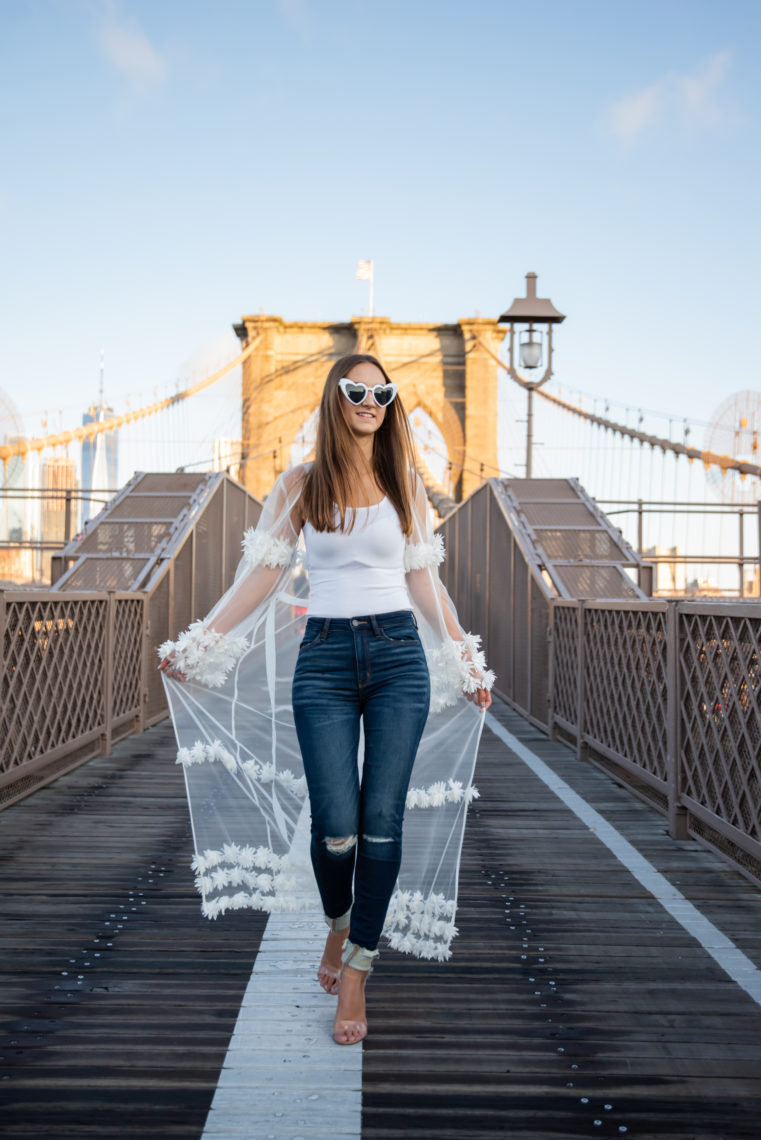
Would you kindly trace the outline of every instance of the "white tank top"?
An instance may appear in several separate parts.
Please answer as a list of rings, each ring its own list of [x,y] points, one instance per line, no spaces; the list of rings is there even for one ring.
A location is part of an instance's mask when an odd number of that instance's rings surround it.
[[[405,540],[396,510],[387,496],[380,503],[370,507],[350,508],[346,513],[347,526],[352,515],[356,515],[352,532],[318,532],[307,521],[303,528],[310,588],[307,616],[343,618],[411,609],[405,582],[404,557]]]

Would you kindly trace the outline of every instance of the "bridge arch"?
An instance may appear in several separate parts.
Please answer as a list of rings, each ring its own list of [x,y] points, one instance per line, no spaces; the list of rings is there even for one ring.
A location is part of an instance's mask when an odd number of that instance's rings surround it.
[[[482,481],[477,467],[483,462],[487,476],[497,470],[497,349],[505,334],[495,321],[482,318],[463,320],[451,325],[391,322],[388,318],[355,318],[345,323],[286,321],[275,315],[244,316],[235,329],[244,347],[255,346],[243,365],[242,390],[242,481],[257,498],[267,494],[275,477],[291,463],[292,445],[318,402],[330,364],[338,357],[358,350],[358,345],[369,345],[402,390],[408,411],[418,405],[441,431],[448,449],[455,499],[465,498]]]

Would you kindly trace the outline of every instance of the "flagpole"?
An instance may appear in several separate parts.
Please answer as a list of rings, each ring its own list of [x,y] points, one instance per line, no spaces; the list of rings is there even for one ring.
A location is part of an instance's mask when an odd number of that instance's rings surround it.
[[[369,303],[368,316],[372,316],[374,311],[373,296],[373,290],[374,264],[372,259],[363,259],[358,262],[356,276],[357,280],[367,280],[369,284]]]

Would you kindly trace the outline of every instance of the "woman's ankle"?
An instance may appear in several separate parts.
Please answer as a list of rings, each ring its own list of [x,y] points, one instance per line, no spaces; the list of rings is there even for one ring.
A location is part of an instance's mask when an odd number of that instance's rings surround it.
[[[324,915],[324,919],[331,933],[342,932],[346,938],[348,934],[351,916],[351,908],[343,914],[335,918]]]
[[[344,968],[348,967],[357,971],[366,973],[372,969],[376,959],[380,956],[378,949],[370,950],[353,943],[348,937],[344,947],[342,958]]]

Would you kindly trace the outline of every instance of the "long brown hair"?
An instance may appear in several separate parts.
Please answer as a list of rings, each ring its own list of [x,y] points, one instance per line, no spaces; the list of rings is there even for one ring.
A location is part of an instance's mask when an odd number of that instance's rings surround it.
[[[384,368],[374,356],[366,354],[349,354],[338,359],[333,365],[326,380],[320,404],[315,449],[315,461],[305,477],[300,504],[303,517],[318,531],[344,530],[345,515],[355,493],[356,482],[361,473],[356,444],[342,411],[338,382],[360,363],[369,363],[378,368],[387,383],[391,382]],[[372,467],[377,484],[395,507],[404,535],[412,534],[412,501],[411,474],[414,469],[414,443],[401,398],[398,394],[387,408],[384,419],[373,438]],[[340,519],[339,524],[334,519],[337,506]],[[353,515],[347,529],[351,530],[355,519]]]

